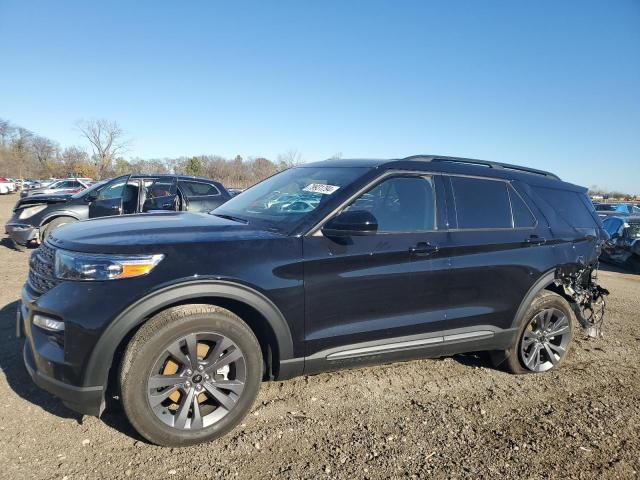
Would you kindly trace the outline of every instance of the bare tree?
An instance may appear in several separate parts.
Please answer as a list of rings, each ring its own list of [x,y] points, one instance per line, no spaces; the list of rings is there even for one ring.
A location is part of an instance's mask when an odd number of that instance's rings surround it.
[[[114,159],[126,151],[130,144],[124,137],[125,132],[116,122],[102,119],[98,120],[79,121],[76,125],[82,136],[91,144],[99,178],[101,178],[111,169]]]
[[[299,164],[302,162],[302,155],[298,150],[294,149],[289,149],[285,153],[278,155],[278,161],[286,165],[286,168],[289,168]]]
[[[31,140],[31,145],[35,156],[39,163],[44,166],[51,160],[55,157],[59,150],[59,145],[55,142],[45,137],[39,136],[34,136]]]
[[[329,158],[329,159],[334,160],[342,159],[343,155],[342,152],[336,152],[330,157]]]
[[[0,118],[0,141],[2,145],[6,145],[6,140],[14,133],[15,127],[8,121]]]

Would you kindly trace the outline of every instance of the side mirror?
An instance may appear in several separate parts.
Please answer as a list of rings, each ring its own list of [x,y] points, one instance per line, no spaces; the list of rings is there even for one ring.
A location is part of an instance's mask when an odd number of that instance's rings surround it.
[[[363,210],[356,210],[354,211],[343,211],[328,221],[322,229],[322,233],[328,237],[340,237],[355,236],[372,235],[376,233],[378,229],[378,224],[377,220],[370,212]]]

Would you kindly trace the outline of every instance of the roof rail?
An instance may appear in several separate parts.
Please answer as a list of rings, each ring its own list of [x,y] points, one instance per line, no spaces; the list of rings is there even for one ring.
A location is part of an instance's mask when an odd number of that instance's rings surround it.
[[[473,159],[455,157],[424,155],[414,155],[405,158],[402,160],[415,160],[431,162],[448,162],[465,164],[483,166],[490,168],[511,170],[544,176],[557,180],[561,180],[558,176],[550,172],[537,169],[504,163]]]

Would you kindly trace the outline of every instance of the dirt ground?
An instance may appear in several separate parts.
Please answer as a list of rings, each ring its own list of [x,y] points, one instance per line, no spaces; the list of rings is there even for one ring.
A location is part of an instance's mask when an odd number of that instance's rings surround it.
[[[241,478],[542,478],[638,478],[640,468],[640,276],[610,270],[601,272],[601,283],[611,290],[603,340],[586,340],[580,331],[571,356],[562,370],[540,375],[513,376],[491,368],[486,359],[470,356],[418,361],[314,376],[264,384],[253,411],[235,431],[215,443],[180,449],[157,448],[140,439],[119,412],[105,414],[103,419],[76,416],[53,397],[33,386],[21,362],[21,344],[14,332],[16,302],[27,273],[28,253],[13,251],[5,240],[0,247],[0,369],[0,477],[5,478]],[[4,226],[18,195],[0,196],[0,221]]]

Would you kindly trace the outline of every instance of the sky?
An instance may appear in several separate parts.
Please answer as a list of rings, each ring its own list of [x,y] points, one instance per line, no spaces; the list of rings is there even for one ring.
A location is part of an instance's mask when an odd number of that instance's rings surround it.
[[[574,183],[640,194],[640,0],[590,1],[363,1],[135,1],[0,1],[0,117],[69,146],[83,143],[74,125],[80,119],[104,118],[117,121],[133,141],[128,157],[158,158],[205,154],[271,157],[295,148],[306,162],[339,154],[346,158],[397,158],[414,154],[437,154],[486,159],[547,169]]]

